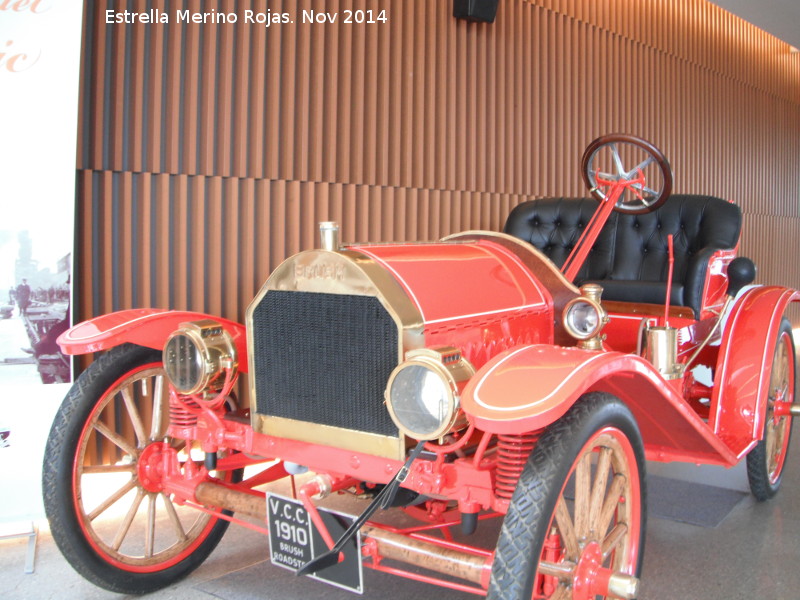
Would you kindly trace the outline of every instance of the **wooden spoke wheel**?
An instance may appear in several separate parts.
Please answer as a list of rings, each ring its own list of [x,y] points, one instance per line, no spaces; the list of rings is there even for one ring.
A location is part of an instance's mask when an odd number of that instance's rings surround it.
[[[776,494],[780,486],[791,434],[791,417],[786,410],[780,410],[793,403],[795,394],[795,354],[791,326],[787,319],[783,319],[773,357],[765,419],[763,438],[747,456],[747,471],[751,492],[760,501],[765,501]]]
[[[203,454],[184,441],[165,437],[169,421],[168,393],[159,351],[126,344],[113,349],[90,366],[77,380],[57,413],[46,448],[43,475],[45,507],[55,541],[72,566],[87,579],[109,590],[124,593],[144,593],[166,586],[189,573],[205,559],[222,537],[229,522],[193,508],[179,505],[162,489],[163,453],[176,453],[180,470],[202,468]],[[240,472],[210,474],[229,481],[242,476]]]
[[[564,417],[553,425],[542,435],[528,461],[514,494],[498,540],[488,597],[495,600],[585,600],[598,598],[635,598],[638,587],[638,577],[643,554],[645,512],[644,455],[641,439],[635,420],[625,405],[609,394],[591,393],[581,398]]]

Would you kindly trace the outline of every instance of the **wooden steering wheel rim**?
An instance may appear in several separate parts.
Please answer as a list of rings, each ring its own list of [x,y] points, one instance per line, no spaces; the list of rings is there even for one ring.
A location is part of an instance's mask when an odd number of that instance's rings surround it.
[[[614,207],[614,211],[631,214],[651,212],[659,207],[668,199],[671,192],[673,180],[671,167],[666,157],[656,146],[645,140],[632,135],[616,133],[598,137],[589,144],[584,152],[581,163],[581,173],[585,184],[594,198],[601,202],[605,199],[605,195],[600,191],[590,177],[589,172],[590,163],[594,156],[602,147],[619,142],[627,143],[636,146],[649,154],[662,172],[663,180],[663,186],[656,200],[648,205],[636,207],[619,203]]]

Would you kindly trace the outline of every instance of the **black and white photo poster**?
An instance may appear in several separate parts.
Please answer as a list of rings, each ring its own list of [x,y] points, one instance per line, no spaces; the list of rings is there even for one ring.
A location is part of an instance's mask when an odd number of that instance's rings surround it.
[[[72,254],[74,233],[76,147],[81,33],[83,2],[79,0],[0,0],[0,391],[0,472],[4,493],[0,495],[0,523],[36,518],[42,514],[40,476],[44,445],[54,412],[67,390],[71,375],[69,361],[61,353],[54,339],[70,324]]]

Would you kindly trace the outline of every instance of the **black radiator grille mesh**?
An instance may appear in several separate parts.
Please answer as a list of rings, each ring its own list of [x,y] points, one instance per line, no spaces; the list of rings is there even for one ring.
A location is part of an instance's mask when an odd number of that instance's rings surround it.
[[[376,297],[303,292],[268,291],[253,312],[254,364],[249,367],[255,375],[257,413],[377,434],[397,436],[398,432],[383,403],[383,395],[388,378],[398,362],[398,328]]]

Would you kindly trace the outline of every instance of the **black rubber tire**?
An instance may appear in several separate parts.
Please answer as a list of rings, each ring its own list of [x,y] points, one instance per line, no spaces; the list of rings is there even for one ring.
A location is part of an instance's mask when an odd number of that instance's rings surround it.
[[[764,426],[764,436],[748,454],[746,462],[748,479],[751,492],[758,501],[765,501],[775,496],[780,488],[786,456],[784,456],[777,473],[770,473],[768,450],[768,429],[773,418],[772,409],[767,405]],[[796,361],[791,324],[785,317],[781,323],[775,350],[776,354],[773,359],[773,368],[779,345],[788,338],[789,367],[792,369],[791,380],[794,383],[787,392],[792,396],[787,400],[794,403],[796,382],[795,371]],[[784,453],[788,451],[791,435],[792,418],[788,416],[781,418],[786,420]],[[770,382],[770,395],[772,391],[772,382]]]
[[[144,594],[167,586],[186,576],[203,562],[218,544],[229,524],[225,519],[212,518],[204,530],[205,539],[187,556],[175,564],[154,572],[134,572],[114,565],[92,547],[79,521],[73,483],[73,466],[83,430],[94,409],[112,385],[129,373],[151,364],[162,365],[161,352],[130,344],[124,344],[108,351],[79,376],[65,398],[55,417],[46,446],[43,468],[43,486],[44,506],[54,540],[62,553],[74,569],[92,583],[114,592],[129,594]],[[241,480],[241,471],[234,471],[232,479]],[[138,479],[133,475],[138,490]]]
[[[632,447],[635,463],[630,467],[638,469],[640,508],[638,551],[634,575],[639,576],[644,552],[646,512],[645,460],[641,436],[635,419],[626,405],[610,394],[595,392],[583,395],[565,415],[542,434],[524,469],[514,493],[498,539],[487,598],[491,600],[531,600],[538,561],[542,553],[545,538],[550,530],[557,501],[580,452],[596,433],[611,426],[622,432]]]

